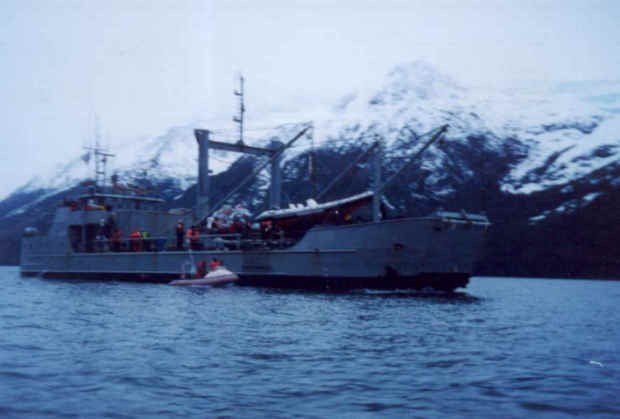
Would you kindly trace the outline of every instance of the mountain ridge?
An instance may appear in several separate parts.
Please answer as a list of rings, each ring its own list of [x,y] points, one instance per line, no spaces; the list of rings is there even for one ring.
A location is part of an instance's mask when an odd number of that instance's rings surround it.
[[[620,126],[620,116],[574,98],[567,99],[566,93],[550,98],[526,92],[525,97],[517,97],[516,93],[494,92],[495,97],[475,98],[477,93],[463,87],[425,62],[415,61],[396,66],[386,77],[382,84],[367,99],[357,94],[330,119],[317,121],[315,125],[315,144],[319,145],[334,138],[346,138],[359,141],[359,132],[382,138],[389,146],[400,138],[404,127],[418,135],[443,124],[450,124],[446,138],[456,142],[470,135],[484,135],[487,139],[486,147],[499,147],[508,137],[522,142],[528,150],[527,163],[513,167],[512,173],[504,180],[506,192],[516,193],[540,190],[527,181],[529,173],[557,160],[557,166],[564,165],[563,176],[568,180],[572,169],[578,176],[587,174],[583,160],[602,159],[596,168],[614,160],[619,152],[617,133]],[[172,127],[161,135],[121,145],[123,152],[115,157],[114,170],[126,175],[136,174],[141,171],[153,171],[153,175],[178,179],[180,188],[185,189],[196,180],[195,163],[196,148],[193,133],[194,124]],[[89,176],[87,167],[81,163],[80,156],[76,156],[66,164],[58,166],[52,174],[37,174],[25,185],[12,193],[36,190],[65,189]],[[282,137],[283,125],[254,140],[259,144],[266,144],[269,138]],[[548,174],[557,181],[548,180],[548,186],[557,185],[562,179],[556,168]],[[215,160],[209,163],[217,174],[226,169],[227,165]],[[521,109],[516,113],[513,108],[526,108],[533,103],[537,104],[537,109],[528,113]],[[490,108],[500,109],[494,114]],[[575,165],[581,160],[582,166]]]

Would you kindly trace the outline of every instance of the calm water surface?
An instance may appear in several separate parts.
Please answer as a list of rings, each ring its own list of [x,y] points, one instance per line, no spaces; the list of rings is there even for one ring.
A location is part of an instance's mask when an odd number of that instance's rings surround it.
[[[51,280],[20,277],[17,268],[0,268],[0,325],[0,416],[9,417],[365,417],[620,417],[620,282],[499,278],[473,278],[465,292],[452,296],[435,296],[410,293],[361,292],[329,294],[232,287],[215,289],[174,287],[168,285]]]

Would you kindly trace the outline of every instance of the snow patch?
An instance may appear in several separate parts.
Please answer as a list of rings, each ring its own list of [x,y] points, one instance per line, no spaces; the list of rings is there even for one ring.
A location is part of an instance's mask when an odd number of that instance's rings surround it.
[[[542,133],[533,137],[528,138],[531,148],[527,159],[515,166],[508,175],[502,189],[511,193],[529,193],[542,190],[578,179],[609,164],[617,162],[620,157],[620,117],[610,117],[597,124],[591,133],[578,131],[571,126],[561,129]]]
[[[539,222],[545,219],[552,213],[571,213],[580,208],[582,208],[588,205],[598,197],[603,194],[600,192],[593,192],[584,196],[580,199],[572,199],[565,202],[552,210],[545,211],[539,215],[529,218],[529,223],[534,224]]]
[[[582,199],[585,203],[590,203],[602,194],[601,192],[592,192],[594,193],[590,193],[584,196]]]
[[[548,213],[549,212],[544,212],[543,214],[529,218],[529,224],[532,225],[544,220],[547,217]]]
[[[64,192],[62,191],[66,189],[52,189],[54,190],[49,190],[45,193],[40,196],[36,199],[24,205],[13,210],[1,217],[2,218],[8,218],[16,216],[25,213],[29,209],[39,203],[59,193]]]

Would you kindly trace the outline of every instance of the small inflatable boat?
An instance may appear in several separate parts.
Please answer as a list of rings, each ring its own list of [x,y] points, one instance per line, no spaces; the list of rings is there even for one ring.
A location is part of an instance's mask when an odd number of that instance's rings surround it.
[[[182,286],[212,286],[223,285],[236,282],[239,279],[237,275],[222,266],[221,265],[207,274],[203,278],[187,279],[183,279],[171,281],[169,285]]]

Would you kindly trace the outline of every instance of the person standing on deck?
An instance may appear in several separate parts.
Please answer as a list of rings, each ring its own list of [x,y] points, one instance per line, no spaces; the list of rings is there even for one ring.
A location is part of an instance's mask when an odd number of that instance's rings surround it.
[[[149,238],[149,235],[147,231],[143,230],[141,233],[142,242],[142,246],[144,251],[149,251],[151,250],[150,246],[151,242]]]
[[[187,236],[190,242],[190,249],[195,250],[200,250],[200,234],[198,228],[194,225],[192,225],[190,229],[187,232]]]
[[[179,219],[176,225],[176,232],[177,246],[177,250],[184,250],[183,241],[183,237],[185,234],[185,226],[181,219]]]
[[[137,252],[142,250],[142,236],[139,230],[138,229],[134,229],[134,230],[130,235],[129,237],[131,241],[131,247],[134,252]]]
[[[112,233],[111,238],[111,251],[116,252],[120,252],[121,248],[121,242],[122,232],[120,229],[116,228]]]
[[[105,220],[101,219],[97,228],[96,243],[96,248],[97,252],[103,252],[105,249],[105,243],[107,238],[105,236]]]

